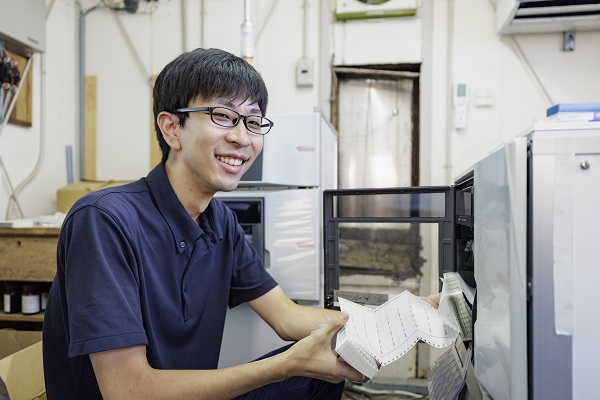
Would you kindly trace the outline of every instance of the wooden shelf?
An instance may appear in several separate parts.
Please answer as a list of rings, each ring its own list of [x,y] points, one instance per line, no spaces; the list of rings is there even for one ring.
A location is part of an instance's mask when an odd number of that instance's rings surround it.
[[[15,322],[43,322],[44,318],[44,314],[45,313],[41,312],[37,314],[29,315],[20,314],[22,313],[7,314],[3,312],[0,312],[0,322],[4,321]]]
[[[19,228],[6,228],[2,227],[0,230],[0,236],[7,236],[11,237],[16,236],[27,236],[50,237],[58,237],[60,231],[60,227],[41,227]]]
[[[56,271],[56,250],[60,228],[52,227],[34,227],[32,228],[0,228],[0,281],[35,282],[52,282]],[[8,314],[0,311],[0,321],[3,325],[24,327],[25,326],[32,327],[44,322],[44,312],[31,315],[23,315],[22,313]]]
[[[19,281],[42,282],[51,282],[56,272],[56,250],[60,228],[50,228],[37,227],[33,228],[0,228],[0,281]]]

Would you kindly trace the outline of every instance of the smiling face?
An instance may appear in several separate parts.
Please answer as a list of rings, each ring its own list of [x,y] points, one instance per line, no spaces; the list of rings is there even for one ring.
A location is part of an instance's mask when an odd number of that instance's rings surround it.
[[[167,175],[176,193],[186,208],[186,203],[201,199],[207,203],[217,191],[231,191],[236,189],[242,176],[250,167],[263,148],[263,136],[248,132],[242,120],[234,127],[223,127],[211,122],[210,112],[190,112],[182,128],[175,114],[164,112],[157,117],[164,138],[171,148],[166,163]],[[243,115],[261,115],[260,108],[250,100],[234,102],[216,99],[207,101],[198,98],[190,101],[189,107],[201,107],[222,106],[234,110]]]

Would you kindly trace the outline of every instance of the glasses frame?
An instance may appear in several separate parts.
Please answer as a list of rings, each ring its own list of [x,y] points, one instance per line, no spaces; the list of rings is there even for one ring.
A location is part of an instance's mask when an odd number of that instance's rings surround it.
[[[265,135],[271,130],[274,125],[274,122],[267,118],[261,115],[243,115],[234,110],[227,107],[219,106],[212,107],[194,107],[180,108],[175,111],[178,112],[184,113],[193,112],[204,112],[208,111],[212,122],[217,125],[222,127],[231,128],[237,126],[240,120],[244,120],[243,121],[244,126],[248,132],[257,135]],[[213,117],[213,113],[214,109],[225,109],[234,113],[238,115],[238,117],[232,125],[224,125],[215,121]],[[247,117],[260,117],[262,122],[266,120],[269,126],[267,131],[263,133],[261,132],[255,132],[249,129],[247,123]],[[261,123],[261,127],[263,126]]]

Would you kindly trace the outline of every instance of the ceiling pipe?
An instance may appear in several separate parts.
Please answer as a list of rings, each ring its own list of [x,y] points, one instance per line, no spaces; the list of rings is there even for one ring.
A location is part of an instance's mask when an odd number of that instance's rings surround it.
[[[204,45],[204,41],[205,33],[204,35],[205,23],[205,4],[204,0],[201,0],[200,3],[200,47],[202,48],[206,47]]]
[[[245,18],[243,23],[241,26],[241,39],[242,43],[241,48],[241,54],[242,58],[243,58],[251,64],[254,57],[254,28],[251,19],[252,4],[252,0],[245,0]]]

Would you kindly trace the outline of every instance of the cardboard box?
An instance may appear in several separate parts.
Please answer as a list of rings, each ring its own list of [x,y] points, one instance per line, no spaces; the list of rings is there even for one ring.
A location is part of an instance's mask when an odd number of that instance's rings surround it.
[[[11,400],[27,400],[45,398],[45,388],[42,358],[42,333],[38,331],[19,331],[8,329],[0,329],[0,376],[4,382]]]
[[[57,211],[67,213],[72,205],[81,197],[85,194],[91,192],[104,188],[122,185],[129,182],[125,181],[114,181],[78,181],[61,188],[57,192]]]

